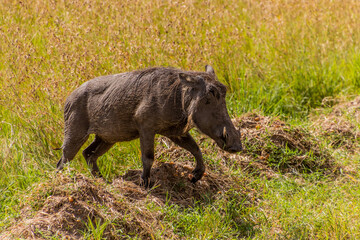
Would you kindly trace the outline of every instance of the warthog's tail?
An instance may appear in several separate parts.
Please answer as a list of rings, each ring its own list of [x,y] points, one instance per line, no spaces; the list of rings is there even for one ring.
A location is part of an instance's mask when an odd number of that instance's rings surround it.
[[[56,148],[51,148],[54,150],[59,150],[63,149],[63,146]]]

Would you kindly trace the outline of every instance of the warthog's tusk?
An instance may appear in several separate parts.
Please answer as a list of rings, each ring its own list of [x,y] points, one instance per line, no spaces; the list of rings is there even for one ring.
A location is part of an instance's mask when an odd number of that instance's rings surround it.
[[[227,136],[227,131],[225,126],[223,129],[223,137],[226,138]]]

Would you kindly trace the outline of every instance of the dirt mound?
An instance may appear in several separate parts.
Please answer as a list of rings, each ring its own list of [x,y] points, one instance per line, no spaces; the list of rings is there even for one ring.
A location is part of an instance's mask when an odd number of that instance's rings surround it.
[[[140,186],[141,170],[129,170],[125,175],[115,179],[110,185],[101,179],[88,178],[81,174],[71,175],[70,171],[66,173],[60,173],[54,176],[50,182],[40,184],[34,187],[26,201],[33,205],[23,204],[21,216],[13,224],[1,237],[10,239],[17,238],[47,238],[55,236],[72,239],[79,239],[102,232],[102,237],[109,239],[120,239],[131,236],[146,239],[154,238],[158,232],[162,232],[162,238],[177,239],[176,235],[170,229],[163,229],[160,223],[164,215],[158,210],[149,210],[147,203],[152,202],[159,206],[167,204],[176,204],[182,207],[192,206],[196,201],[215,198],[226,193],[230,189],[243,193],[241,201],[254,199],[254,190],[246,190],[246,181],[241,181],[237,179],[208,172],[204,178],[194,185],[188,179],[191,172],[190,166],[171,163],[159,163],[152,168],[152,179],[154,186],[149,191]]]
[[[320,136],[326,137],[330,142],[331,146],[336,149],[344,149],[349,152],[354,153],[359,152],[360,146],[360,96],[351,101],[340,101],[330,109],[319,109],[312,114],[311,118],[314,123],[313,125],[314,133]],[[329,100],[326,99],[325,106]]]
[[[326,174],[331,174],[337,171],[338,168],[327,149],[321,147],[318,143],[316,137],[312,135],[305,129],[298,127],[294,127],[276,118],[262,116],[252,113],[233,120],[234,125],[241,128],[243,141],[246,148],[245,155],[249,156],[246,161],[242,163],[242,165],[253,170],[260,169],[260,171],[268,171],[275,170],[284,173],[296,173],[319,172]]]
[[[11,228],[5,235],[5,237],[38,238],[46,238],[56,236],[63,238],[78,239],[92,233],[86,233],[85,230],[101,226],[104,232],[103,237],[110,239],[115,239],[121,237],[113,226],[115,222],[118,229],[120,229],[127,235],[136,235],[147,238],[150,238],[157,226],[157,222],[160,214],[148,211],[143,208],[139,211],[136,210],[137,205],[128,201],[123,201],[123,196],[111,193],[104,182],[98,179],[90,179],[80,174],[73,177],[63,174],[58,174],[51,182],[44,184],[39,184],[32,192],[28,201],[37,205],[33,206],[24,206],[22,214],[16,225]],[[111,221],[112,225],[107,222]]]
[[[193,170],[192,163],[188,162],[176,163],[172,162],[168,163],[161,162],[151,169],[151,179],[153,186],[151,192],[151,196],[155,198],[162,203],[166,202],[184,207],[193,206],[196,201],[205,201],[213,198],[220,193],[226,192],[230,189],[235,190],[235,191],[241,189],[246,197],[252,196],[255,194],[246,188],[247,181],[241,180],[241,181],[237,178],[215,173],[210,170],[207,171],[202,179],[195,184],[191,183],[190,180],[192,177],[191,171]],[[131,182],[135,193],[128,191],[125,195],[131,199],[138,200],[140,195],[137,192],[141,190],[140,183],[141,170],[130,170],[122,177],[127,183]],[[118,180],[114,181],[115,187],[118,183]]]

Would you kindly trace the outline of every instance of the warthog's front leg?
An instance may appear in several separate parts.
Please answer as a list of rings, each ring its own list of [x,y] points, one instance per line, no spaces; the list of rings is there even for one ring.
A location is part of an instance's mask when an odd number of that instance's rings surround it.
[[[83,151],[83,155],[86,160],[87,163],[91,169],[91,173],[95,176],[102,177],[102,176],[98,167],[97,163],[97,159],[109,150],[113,145],[102,140],[100,137],[96,136],[93,142]]]
[[[196,183],[197,181],[201,179],[205,171],[205,166],[203,162],[202,154],[200,150],[200,149],[195,141],[189,133],[188,132],[185,136],[175,137],[169,137],[173,142],[192,153],[196,160],[196,166],[192,173],[193,173],[194,176],[191,180],[192,183]]]
[[[140,139],[141,155],[143,166],[143,172],[141,177],[145,188],[151,187],[150,184],[150,173],[154,160],[154,139],[155,135],[156,134],[151,131],[142,130],[141,132],[140,130]]]

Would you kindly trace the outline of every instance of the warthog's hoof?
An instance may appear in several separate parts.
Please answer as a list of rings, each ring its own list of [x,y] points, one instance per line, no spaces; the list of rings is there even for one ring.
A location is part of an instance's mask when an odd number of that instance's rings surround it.
[[[191,183],[195,184],[198,180],[198,178],[197,180],[194,176],[190,181],[191,181]]]
[[[152,188],[153,186],[153,184],[148,177],[148,179],[143,179],[142,177],[141,180],[140,186],[144,187],[145,189]]]
[[[205,169],[196,169],[192,171],[192,174],[193,176],[190,181],[194,184],[201,179],[205,171]]]

